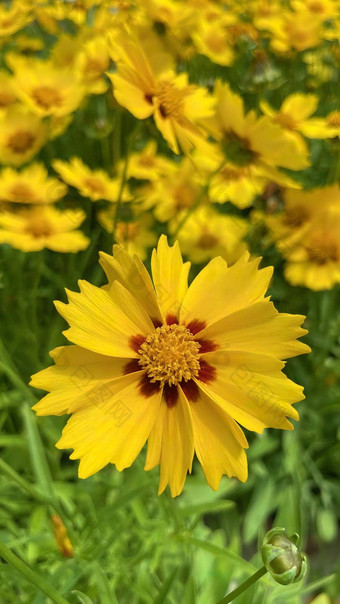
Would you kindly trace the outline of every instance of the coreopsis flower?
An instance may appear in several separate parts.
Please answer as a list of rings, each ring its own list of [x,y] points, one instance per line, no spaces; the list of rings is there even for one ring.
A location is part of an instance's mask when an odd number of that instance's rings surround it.
[[[333,288],[335,284],[340,283],[340,212],[338,207],[330,208],[322,214],[320,212],[314,221],[309,224],[309,228],[304,232],[304,236],[297,241],[294,245],[284,247],[280,251],[286,260],[284,271],[285,278],[293,285],[301,285],[316,291]]]
[[[203,120],[211,116],[213,112],[214,101],[205,88],[190,84],[187,73],[175,74],[173,57],[165,52],[158,38],[149,32],[139,32],[135,34],[131,32],[118,32],[112,40],[113,58],[117,64],[117,74],[107,74],[113,84],[113,93],[118,103],[127,109],[138,119],[144,119],[152,115],[157,127],[173,151],[178,154],[181,148],[186,154],[208,136],[201,125]]]
[[[269,116],[284,129],[290,132],[296,137],[298,141],[301,141],[301,134],[308,138],[321,139],[334,137],[337,134],[336,129],[331,128],[326,118],[316,117],[311,117],[317,109],[319,100],[316,95],[310,94],[295,93],[288,96],[283,102],[279,110],[275,111],[269,104],[264,101],[260,103],[260,107],[265,114]]]
[[[309,229],[312,221],[320,219],[333,208],[339,207],[340,203],[340,188],[336,185],[329,186],[309,191],[301,191],[289,189],[284,189],[281,193],[283,201],[283,206],[279,212],[266,214],[264,217],[264,221],[270,232],[270,239],[276,243],[278,249],[288,255],[296,242],[302,240]]]
[[[60,69],[54,66],[51,61],[43,61],[36,59],[28,61],[16,61],[12,57],[11,66],[14,71],[13,86],[16,94],[21,101],[26,104],[31,111],[41,117],[51,116],[62,117],[74,112],[80,105],[85,95],[85,88],[76,76],[73,70],[69,69]]]
[[[0,163],[7,165],[19,166],[31,160],[40,150],[45,143],[47,138],[47,130],[46,126],[39,117],[31,113],[27,108],[20,105],[14,105],[4,112],[0,114]]]
[[[138,194],[142,203],[142,207],[146,209],[152,208],[157,219],[162,222],[174,219],[180,222],[190,207],[192,207],[198,197],[201,193],[203,184],[202,179],[191,160],[185,157],[181,162],[172,165],[166,174],[151,183],[151,185],[139,189]]]
[[[140,152],[132,152],[129,156],[126,175],[126,179],[134,178],[139,180],[156,181],[161,177],[176,170],[176,166],[173,161],[157,152],[157,144],[154,140],[150,140]],[[125,167],[125,162],[122,162],[118,167],[118,172],[122,174]]]
[[[237,21],[236,16],[221,10],[220,19],[216,22],[215,20],[211,22],[206,21],[204,12],[192,37],[198,52],[206,56],[213,62],[219,65],[230,66],[234,59],[234,53],[232,43],[231,34],[228,28]]]
[[[323,37],[322,20],[316,14],[308,13],[304,10],[295,11],[286,9],[281,7],[280,14],[274,18],[268,19],[266,23],[266,28],[270,33],[270,44],[273,51],[285,54],[291,51],[296,51],[301,52],[318,46]]]
[[[148,250],[154,246],[157,242],[157,236],[154,230],[154,221],[150,213],[146,213],[142,215],[134,217],[130,222],[126,222],[118,221],[115,225],[115,241],[119,244],[123,245],[130,255],[137,254],[143,260],[147,259]],[[98,221],[107,232],[112,233],[114,225],[116,212],[115,205],[98,212]]]
[[[19,171],[9,167],[3,169],[0,173],[0,201],[27,204],[46,204],[53,203],[64,197],[67,191],[67,186],[55,178],[49,176],[47,170],[42,164],[37,163],[33,163]]]
[[[118,198],[121,183],[115,179],[111,179],[104,170],[98,169],[93,170],[86,165],[81,159],[74,157],[69,162],[61,160],[53,160],[52,166],[64,181],[68,184],[76,188],[82,196],[87,197],[93,201],[104,200],[112,202],[116,202]]]
[[[217,103],[215,116],[205,123],[220,144],[227,161],[242,166],[255,167],[258,176],[265,176],[279,183],[279,167],[287,168],[293,170],[301,170],[309,165],[308,157],[309,151],[304,141],[300,142],[289,132],[285,131],[281,126],[275,123],[267,116],[257,117],[254,111],[245,112],[242,98],[232,92],[228,84],[217,81],[214,92]]]
[[[339,6],[337,0],[291,0],[291,5],[294,10],[298,12],[306,12],[306,13],[316,17],[322,21],[326,21],[334,18],[339,15]]]
[[[220,256],[226,260],[229,265],[238,260],[243,253],[248,249],[244,239],[248,231],[248,224],[246,220],[237,216],[229,215],[223,215],[218,212],[210,205],[201,205],[188,219],[180,230],[178,236],[178,240],[180,244],[182,252],[194,263],[201,263],[206,262],[216,256]]]
[[[29,10],[25,8],[21,1],[15,0],[9,5],[5,3],[1,3],[0,10],[0,37],[10,36],[24,28],[32,19]]]
[[[81,48],[75,59],[74,70],[79,80],[89,93],[94,94],[101,94],[107,91],[108,86],[107,82],[103,79],[104,72],[109,68],[110,60],[107,41],[101,35],[82,43]]]
[[[73,345],[59,347],[51,353],[56,364],[33,375],[31,385],[51,392],[33,407],[39,415],[72,414],[56,447],[74,450],[70,458],[80,459],[79,476],[85,479],[111,462],[120,471],[131,465],[148,440],[145,470],[150,470],[160,464],[160,494],[169,483],[172,496],[181,493],[195,450],[210,487],[217,489],[222,475],[236,476],[243,481],[247,479],[246,439],[239,424],[258,432],[269,426],[285,429],[293,427],[287,416],[298,420],[298,413],[292,405],[303,398],[302,388],[288,379],[281,371],[284,365],[281,359],[308,352],[309,347],[295,339],[307,332],[299,326],[305,317],[278,313],[266,295],[272,268],[258,269],[259,260],[250,261],[247,253],[230,268],[221,257],[214,258],[188,287],[189,263],[183,263],[178,243],[169,248],[166,237],[162,235],[151,261],[153,282],[137,256],[132,257],[122,247],[114,246],[113,255],[101,254],[101,263],[108,277],[108,284],[102,288],[80,280],[80,293],[68,292],[69,304],[56,302],[57,309],[71,327],[64,333]]]
[[[86,216],[82,210],[69,210],[61,211],[57,210],[53,207],[45,205],[46,206],[35,206],[21,210],[15,213],[5,211],[0,213],[0,244],[6,243],[17,249],[27,252],[38,251],[46,248],[58,252],[70,252],[74,253],[87,248],[90,241],[82,232],[77,229],[84,220]]]
[[[0,70],[0,111],[5,110],[9,107],[13,105],[17,102],[17,98],[14,91],[13,86],[13,76],[4,70]]]

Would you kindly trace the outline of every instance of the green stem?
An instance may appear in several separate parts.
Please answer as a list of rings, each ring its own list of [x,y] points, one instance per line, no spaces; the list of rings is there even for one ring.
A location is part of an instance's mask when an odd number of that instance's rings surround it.
[[[34,571],[5,545],[0,542],[0,556],[26,577],[29,582],[33,584],[57,604],[69,604],[69,602],[62,596],[42,577]]]
[[[172,243],[174,243],[179,233],[189,218],[194,212],[200,204],[203,198],[208,191],[212,179],[215,175],[219,173],[226,163],[227,160],[224,159],[215,171],[210,174],[205,184],[202,188],[192,206],[188,210],[184,217],[179,223],[172,235]]]
[[[16,472],[12,467],[7,464],[4,460],[0,459],[0,471],[15,482],[19,486],[35,499],[40,502],[48,504],[53,506],[53,500],[47,495],[41,493],[33,486]]]
[[[264,566],[256,572],[250,577],[245,581],[237,588],[220,600],[217,604],[227,604],[233,601],[237,597],[245,591],[252,585],[257,581],[264,575],[266,574],[267,570],[265,566]]]

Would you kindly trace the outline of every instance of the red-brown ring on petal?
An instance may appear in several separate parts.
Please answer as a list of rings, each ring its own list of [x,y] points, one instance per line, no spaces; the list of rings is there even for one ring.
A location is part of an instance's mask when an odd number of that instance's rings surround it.
[[[200,368],[199,372],[198,377],[199,380],[205,383],[207,383],[215,379],[216,377],[216,368],[205,361],[204,360],[200,360]]]
[[[129,340],[129,345],[132,349],[134,352],[138,352],[138,351],[143,343],[144,343],[146,339],[143,335],[139,334],[135,336],[131,336]]]
[[[187,382],[181,382],[181,387],[186,397],[189,402],[195,402],[198,400],[199,396],[199,388],[195,382],[193,381],[195,380],[190,380]]]
[[[177,402],[179,396],[177,386],[175,385],[170,385],[166,384],[164,385],[163,394],[168,408],[170,408],[174,407]]]
[[[151,320],[155,328],[161,327],[162,326],[162,322],[158,319],[154,318],[151,318]]]
[[[138,359],[133,359],[127,363],[124,367],[123,371],[124,375],[129,374],[134,372],[139,371],[142,369],[139,363]]]
[[[170,326],[170,325],[177,324],[178,324],[178,320],[176,316],[172,313],[168,313],[166,317],[166,324]]]
[[[153,100],[153,95],[149,94],[146,93],[144,96],[145,101],[151,104],[152,104]]]
[[[207,340],[203,338],[195,340],[200,344],[199,354],[215,351],[219,348],[218,344],[217,344],[211,340]]]
[[[158,382],[151,382],[148,377],[147,374],[144,374],[139,383],[140,394],[144,396],[146,398],[148,398],[156,393],[160,388],[160,383]]]
[[[206,323],[205,322],[198,319],[193,319],[195,320],[190,321],[188,325],[186,325],[187,329],[194,335],[201,331],[202,330],[206,327]]]

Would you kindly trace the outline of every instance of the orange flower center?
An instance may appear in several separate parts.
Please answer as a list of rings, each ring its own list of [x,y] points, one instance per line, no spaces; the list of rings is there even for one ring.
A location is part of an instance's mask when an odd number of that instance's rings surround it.
[[[337,246],[332,242],[326,243],[326,242],[319,246],[313,246],[307,247],[308,254],[311,261],[317,264],[322,265],[326,264],[329,262],[335,262],[339,260],[339,256]]]
[[[12,104],[14,103],[15,99],[14,95],[11,94],[11,93],[4,90],[3,90],[1,91],[0,92],[0,107],[7,107]]]
[[[166,384],[170,386],[179,384],[182,380],[186,382],[198,376],[200,368],[199,357],[200,344],[194,340],[193,334],[184,326],[175,324],[171,325],[166,325],[156,328],[155,332],[149,335],[138,351],[141,356],[138,362],[141,367],[146,370],[147,376],[151,382],[160,382],[161,387]]]
[[[16,133],[9,137],[7,145],[13,152],[18,154],[23,153],[32,148],[33,144],[35,140],[35,136],[31,132],[25,131],[17,131]]]
[[[84,184],[92,193],[100,195],[104,195],[105,193],[105,188],[101,181],[95,177],[92,176],[85,179],[84,180]]]
[[[60,106],[62,102],[62,99],[59,93],[56,89],[49,86],[40,86],[42,87],[35,88],[33,92],[32,91],[32,96],[38,105],[44,109],[48,110],[49,108]]]
[[[159,110],[163,118],[171,117],[178,118],[181,114],[182,105],[185,94],[183,91],[176,89],[172,82],[160,82],[153,96],[157,98]]]
[[[294,130],[296,127],[296,123],[293,117],[292,117],[288,114],[283,113],[279,113],[276,117],[276,122],[280,124],[283,128],[286,128],[290,130]]]
[[[198,242],[198,246],[204,250],[208,250],[214,248],[218,243],[218,239],[213,235],[209,233],[203,233],[200,238]]]
[[[327,119],[327,123],[329,126],[340,127],[340,112],[335,111],[330,114]]]
[[[51,236],[54,231],[52,225],[47,221],[41,217],[36,217],[27,225],[26,232],[32,236],[37,239]]]
[[[19,182],[13,185],[10,190],[11,196],[11,197],[15,199],[16,202],[20,203],[31,202],[34,196],[32,190],[27,184]]]

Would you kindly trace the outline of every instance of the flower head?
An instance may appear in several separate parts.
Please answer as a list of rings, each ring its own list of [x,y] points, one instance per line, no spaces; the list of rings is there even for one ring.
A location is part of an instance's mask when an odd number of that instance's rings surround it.
[[[162,236],[152,257],[153,282],[137,256],[133,257],[117,245],[112,256],[101,254],[101,261],[109,282],[102,289],[80,280],[80,293],[68,292],[69,304],[56,302],[57,309],[71,326],[64,334],[74,344],[61,347],[50,353],[57,364],[33,375],[32,385],[51,392],[33,407],[39,415],[72,414],[57,445],[61,448],[73,448],[72,459],[80,459],[79,476],[85,478],[112,462],[119,471],[131,465],[148,440],[145,470],[150,470],[160,464],[160,494],[169,483],[173,497],[181,493],[195,450],[210,487],[217,489],[222,475],[236,476],[243,481],[247,479],[246,439],[239,425],[258,432],[269,426],[285,429],[293,429],[287,417],[299,418],[293,403],[303,398],[302,388],[289,380],[281,371],[284,365],[281,359],[308,352],[310,348],[295,339],[306,332],[299,326],[304,317],[278,313],[265,294],[273,271],[269,268],[258,270],[258,260],[250,261],[247,253],[230,269],[221,257],[213,259],[188,287],[189,263],[183,263],[178,244],[169,248],[166,237]]]

